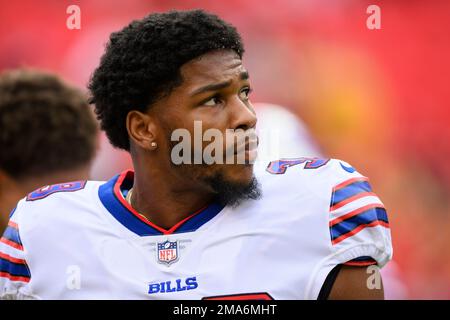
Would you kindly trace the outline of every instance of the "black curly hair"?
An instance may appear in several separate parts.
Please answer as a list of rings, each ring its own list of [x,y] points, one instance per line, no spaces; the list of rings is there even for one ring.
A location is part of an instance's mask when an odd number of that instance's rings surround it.
[[[67,84],[55,75],[41,71],[28,69],[6,71],[0,75],[0,169],[16,180],[23,180],[33,177],[40,177],[67,170],[75,170],[90,164],[95,155],[98,130],[97,122],[89,104],[86,95],[79,90]]]
[[[129,151],[130,145],[125,123],[127,114],[132,110],[144,112],[158,99],[170,93],[174,88],[182,83],[180,72],[180,67],[191,60],[213,50],[228,49],[233,50],[242,58],[244,50],[241,38],[236,29],[216,16],[201,10],[173,11],[165,13],[157,13],[151,14],[140,20],[135,20],[119,32],[112,33],[99,66],[93,73],[89,86],[91,92],[90,103],[95,104],[95,111],[101,123],[101,127],[106,133],[113,146]]]

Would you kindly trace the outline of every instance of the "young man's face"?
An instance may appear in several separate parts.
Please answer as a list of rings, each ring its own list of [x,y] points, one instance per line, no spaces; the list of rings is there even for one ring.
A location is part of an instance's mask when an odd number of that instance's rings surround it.
[[[248,140],[257,141],[255,130],[257,120],[252,106],[248,98],[250,87],[247,70],[243,67],[240,57],[233,51],[220,50],[210,52],[181,66],[182,84],[174,89],[170,94],[157,102],[151,112],[157,117],[160,128],[165,134],[167,144],[161,147],[168,157],[172,163],[171,150],[179,141],[170,141],[173,130],[183,128],[190,132],[191,139],[191,152],[193,161],[195,151],[201,154],[205,147],[213,141],[203,141],[200,148],[192,142],[199,137],[193,137],[198,131],[194,132],[194,121],[201,121],[202,134],[209,129],[216,129],[222,133],[224,139],[220,145],[223,151],[223,163],[204,164],[189,164],[173,165],[172,167],[177,173],[182,174],[188,179],[192,179],[213,189],[217,186],[223,184],[225,188],[237,192],[247,192],[241,188],[253,188],[255,183],[252,163],[256,155],[256,148],[249,148]],[[247,133],[250,139],[233,142],[226,133],[227,129],[240,129]],[[234,151],[241,150],[247,146],[247,151],[242,154],[246,163],[238,162],[243,157],[232,156],[233,160],[231,165],[226,163],[227,148],[234,148]],[[214,190],[220,193],[224,190]]]

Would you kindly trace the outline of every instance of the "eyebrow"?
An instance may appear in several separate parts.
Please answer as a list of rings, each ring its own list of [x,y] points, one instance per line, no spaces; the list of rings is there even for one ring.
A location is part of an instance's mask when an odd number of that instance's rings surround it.
[[[193,96],[196,95],[210,91],[214,91],[222,89],[228,87],[232,82],[232,80],[228,80],[223,82],[212,84],[207,85],[199,88],[193,91],[191,95]],[[239,77],[241,80],[245,80],[249,79],[249,75],[248,71],[244,71],[240,73]]]

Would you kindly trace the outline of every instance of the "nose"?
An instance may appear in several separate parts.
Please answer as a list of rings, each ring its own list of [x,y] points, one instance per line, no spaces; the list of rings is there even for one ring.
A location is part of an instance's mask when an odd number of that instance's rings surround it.
[[[237,98],[233,100],[232,104],[229,109],[231,113],[231,128],[236,130],[237,129],[247,130],[255,127],[257,122],[256,114],[250,102],[245,102],[241,100],[238,96]]]

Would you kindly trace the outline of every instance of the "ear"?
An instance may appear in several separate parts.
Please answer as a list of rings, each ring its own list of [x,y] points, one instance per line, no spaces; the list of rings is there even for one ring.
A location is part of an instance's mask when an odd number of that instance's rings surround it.
[[[150,115],[136,110],[132,110],[127,114],[126,123],[127,130],[131,141],[138,146],[146,150],[151,150],[155,149],[154,142],[156,142],[157,132],[157,126],[154,118]]]

